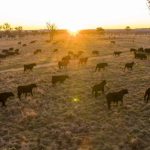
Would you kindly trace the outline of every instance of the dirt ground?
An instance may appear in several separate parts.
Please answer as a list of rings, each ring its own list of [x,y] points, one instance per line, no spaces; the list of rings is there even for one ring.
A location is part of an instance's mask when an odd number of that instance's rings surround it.
[[[137,48],[142,47],[146,48],[150,47],[150,35],[144,35],[138,36],[130,35],[115,35],[116,39],[111,39],[107,36],[102,37],[98,35],[80,35],[76,36],[64,35],[56,35],[54,43],[45,43],[48,37],[43,35],[29,36],[19,39],[0,39],[0,49],[5,49],[12,47],[20,49],[20,55],[12,56],[0,61],[0,92],[11,91],[15,94],[14,98],[8,99],[6,108],[0,108],[0,150],[150,150],[150,103],[145,104],[143,98],[145,91],[150,85],[150,59],[146,60],[140,60],[134,59],[134,55],[130,52],[130,48]],[[107,81],[109,89],[105,89],[106,93],[126,88],[129,90],[129,94],[124,97],[124,106],[112,106],[112,110],[108,110],[105,95],[101,93],[96,99],[92,94],[92,86],[100,82],[105,79]],[[78,60],[72,60],[67,69],[59,70],[57,66],[57,62],[70,51],[76,52],[81,50],[84,51],[83,56],[88,56],[89,60],[86,65],[78,66]],[[34,97],[28,96],[26,100],[23,96],[21,102],[17,97],[17,87],[25,84],[35,83],[39,86],[34,91]],[[58,84],[52,87],[51,80],[51,76],[58,74],[67,74],[70,78],[65,81],[64,84]],[[31,72],[23,73],[23,64],[37,62],[37,67]],[[107,62],[108,66],[105,71],[94,72],[96,64],[101,62]],[[136,63],[132,71],[123,71],[125,63],[133,61]],[[120,57],[113,56],[113,51],[123,51]],[[42,53],[35,55],[32,53],[37,49],[41,49]],[[27,48],[17,44],[20,40],[21,42],[27,44]],[[99,56],[92,55],[93,50],[99,51]],[[28,44],[33,40],[38,40],[33,44]],[[111,40],[115,40],[116,44],[109,43]],[[58,52],[54,53],[53,50],[57,48]]]

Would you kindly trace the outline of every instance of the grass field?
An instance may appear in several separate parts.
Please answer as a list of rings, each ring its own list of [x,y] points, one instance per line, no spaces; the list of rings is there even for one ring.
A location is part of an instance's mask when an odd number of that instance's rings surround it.
[[[7,108],[0,108],[0,150],[150,150],[150,104],[145,104],[143,99],[145,91],[150,85],[150,59],[146,60],[135,60],[133,53],[130,52],[130,48],[137,48],[142,47],[146,48],[150,47],[150,36],[146,35],[137,36],[131,35],[115,35],[116,39],[110,39],[116,41],[116,44],[111,44],[108,36],[103,37],[94,35],[81,35],[74,37],[67,35],[59,35],[54,38],[57,44],[44,42],[49,38],[46,36],[27,36],[21,39],[0,39],[0,45],[1,49],[6,49],[10,47],[20,48],[20,55],[9,57],[1,61],[0,66],[0,92],[11,91],[15,94],[15,98],[12,98],[7,101]],[[106,89],[106,93],[126,88],[129,90],[129,94],[124,97],[124,106],[113,106],[112,110],[108,110],[105,95],[101,94],[96,99],[92,94],[92,86],[104,80],[107,80],[109,89]],[[58,70],[57,62],[70,51],[76,52],[81,50],[84,51],[83,56],[89,56],[88,65],[78,66],[78,60],[72,60],[67,69],[63,70]],[[34,97],[28,96],[26,100],[23,96],[21,102],[17,97],[17,86],[24,85],[37,82],[38,88],[34,90]],[[67,74],[70,78],[62,84],[58,84],[53,87],[51,83],[51,76],[57,74]],[[23,73],[23,65],[33,62],[37,62],[37,67],[31,72]],[[100,62],[106,62],[109,64],[105,71],[98,72],[94,72],[96,64]],[[123,71],[125,63],[131,62],[136,61],[133,71]],[[113,51],[123,51],[120,57],[113,56]],[[37,49],[42,49],[42,53],[35,55],[32,53]],[[100,54],[96,56],[91,55],[93,50],[98,50]],[[19,40],[23,43],[27,43],[27,48],[17,44]],[[33,44],[28,44],[33,40],[38,40]],[[52,53],[57,48],[59,52]],[[135,41],[131,41],[134,37]]]

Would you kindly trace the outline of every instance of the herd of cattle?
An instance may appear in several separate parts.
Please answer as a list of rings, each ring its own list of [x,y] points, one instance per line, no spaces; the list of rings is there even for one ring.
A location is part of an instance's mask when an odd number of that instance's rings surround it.
[[[78,59],[79,61],[79,65],[84,65],[88,62],[89,58],[90,57],[82,57],[83,51],[79,51],[76,53],[69,51],[67,55],[61,59],[58,63],[58,69],[66,69],[69,64],[71,59]],[[128,89],[122,89],[119,91],[115,92],[111,92],[107,94],[106,93],[106,97],[108,109],[111,109],[111,104],[114,103],[115,103],[117,106],[119,101],[123,106],[123,99],[124,95],[128,94]],[[18,86],[17,89],[17,94],[19,99],[21,100],[21,97],[23,93],[27,98],[27,94],[31,94],[33,97],[33,92],[32,94],[33,89],[37,87],[37,84],[33,83],[35,84],[30,84],[22,86]],[[136,49],[131,48],[130,51],[131,52],[135,53],[134,54],[135,59],[139,59],[144,60],[142,59],[147,59],[148,54],[150,54],[150,48],[145,48],[147,49],[142,48]],[[105,90],[104,90],[107,86],[107,81],[105,80],[104,79],[101,83],[97,84],[92,87],[92,95],[94,95],[96,99],[96,96],[97,98],[99,92],[105,94]],[[5,58],[11,55],[18,55],[19,53],[19,49],[10,48],[8,49],[4,49],[2,50],[2,54],[0,54],[0,58]],[[67,75],[61,74],[63,75],[53,75],[52,78],[52,85],[55,86],[58,82],[60,83],[64,83],[67,78],[68,80],[69,76]],[[13,97],[14,97],[14,94],[11,92],[2,92],[4,93],[0,93],[0,102],[3,104],[1,105],[6,107],[6,102],[8,98]],[[95,72],[100,70],[102,69],[104,70],[107,66],[108,68],[108,63],[102,62],[103,63],[98,63],[95,68]],[[29,69],[31,72],[36,65],[36,63],[32,63],[30,64],[25,64],[24,67],[24,72],[28,71]],[[131,70],[132,70],[135,63],[132,61],[133,62],[126,63],[124,67],[124,72],[126,69]],[[145,93],[144,98],[144,100],[147,104],[150,98],[150,88],[148,88]],[[119,51],[114,51],[113,55],[116,56],[121,56],[119,55],[123,52]],[[36,49],[33,54],[35,55],[42,52],[42,50],[40,49]],[[99,51],[92,51],[92,54],[95,55],[99,55]],[[20,45],[22,44],[23,47],[27,46],[27,44],[23,44],[20,42],[17,43]],[[32,44],[36,42],[37,41],[31,41],[30,44]],[[54,53],[58,51],[58,49],[54,49]]]

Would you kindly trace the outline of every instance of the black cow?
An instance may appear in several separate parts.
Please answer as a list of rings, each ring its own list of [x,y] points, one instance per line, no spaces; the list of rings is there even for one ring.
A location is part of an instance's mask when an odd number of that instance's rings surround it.
[[[131,47],[130,52],[136,52],[137,50],[133,48],[132,49]]]
[[[35,55],[42,52],[42,50],[40,49],[38,49],[34,51],[34,55]]]
[[[88,60],[88,57],[84,57],[79,59],[79,64],[86,64]]]
[[[125,66],[124,70],[125,72],[126,68],[132,70],[133,69],[133,65],[136,63],[132,62],[130,63],[126,63]]]
[[[28,85],[22,86],[18,86],[17,90],[18,94],[17,92],[18,96],[18,97],[21,101],[21,95],[24,94],[25,94],[25,96],[26,98],[28,93],[32,95],[33,96],[32,90],[34,90],[32,89],[37,87],[37,85],[35,84],[30,84]]]
[[[112,44],[116,44],[116,42],[115,41],[111,41]]]
[[[95,72],[98,70],[99,71],[102,69],[106,69],[104,68],[108,66],[108,63],[99,63],[96,65]]]
[[[147,104],[150,98],[150,88],[148,88],[145,93],[144,98],[144,100]]]
[[[114,51],[113,55],[114,53],[114,56],[121,56],[119,55],[123,52],[119,51]]]
[[[58,67],[59,69],[63,69],[67,68],[67,67],[69,63],[69,61],[67,60],[63,60],[65,61],[59,61],[58,63]]]
[[[96,99],[97,95],[98,97],[98,93],[100,90],[103,94],[104,93],[104,89],[107,83],[106,80],[104,80],[99,84],[97,84],[92,87],[92,95],[94,95]]]
[[[14,97],[14,94],[11,92],[2,92],[4,93],[0,93],[0,102],[3,104],[1,105],[6,107],[6,102],[9,97]]]
[[[136,59],[146,60],[147,59],[147,55],[144,53],[136,53],[135,51],[134,55]]]
[[[124,90],[121,90],[117,92],[108,93],[106,96],[107,101],[108,109],[111,109],[111,103],[113,102],[117,104],[118,107],[118,104],[119,100],[122,104],[123,106],[123,98],[125,94],[128,94],[128,90],[126,89],[122,89]]]
[[[24,73],[27,69],[28,70],[32,71],[34,67],[35,65],[36,67],[36,63],[32,63],[30,64],[25,64],[24,67]]]
[[[6,58],[6,54],[0,54],[0,58]]]
[[[18,42],[18,45],[21,45],[22,42]]]
[[[54,49],[53,51],[54,53],[58,52],[58,49]]]
[[[99,55],[99,51],[95,50],[96,51],[92,51],[92,54],[95,55]]]
[[[67,75],[55,75],[53,76],[52,77],[52,84],[54,85],[58,82],[62,83],[68,78],[70,77]]]
[[[25,47],[28,45],[26,44],[21,45],[24,47]]]
[[[144,48],[140,47],[142,48],[138,48],[138,52],[144,52]]]
[[[15,49],[12,47],[8,49],[11,51],[13,51]]]
[[[32,44],[36,42],[36,40],[32,41],[30,43]]]
[[[146,48],[144,49],[145,53],[150,54],[150,48]]]

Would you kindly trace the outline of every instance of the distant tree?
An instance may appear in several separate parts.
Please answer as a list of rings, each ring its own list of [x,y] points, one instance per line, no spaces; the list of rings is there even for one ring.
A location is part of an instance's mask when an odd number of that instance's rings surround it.
[[[0,30],[4,29],[3,28],[2,24],[1,26],[0,24]]]
[[[56,32],[56,25],[55,24],[47,23],[47,25],[46,23],[47,27],[49,34],[50,40],[51,42],[54,38],[54,36]]]
[[[131,30],[130,26],[126,26],[125,30],[128,34]]]
[[[19,36],[22,32],[23,28],[22,26],[18,26],[16,27],[15,28],[15,29],[17,32]]]
[[[101,27],[97,27],[96,29],[99,34],[104,35],[105,34],[105,30]]]
[[[12,28],[10,24],[8,23],[4,23],[3,27],[2,25],[3,29],[7,35],[9,35],[11,30],[12,30]]]

